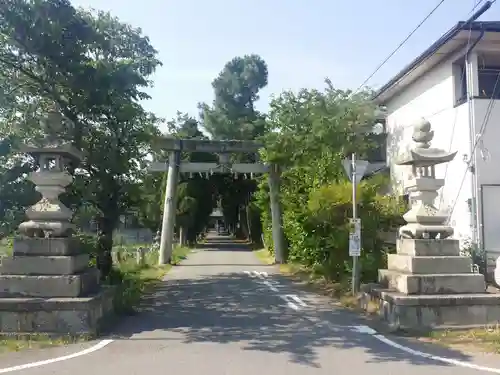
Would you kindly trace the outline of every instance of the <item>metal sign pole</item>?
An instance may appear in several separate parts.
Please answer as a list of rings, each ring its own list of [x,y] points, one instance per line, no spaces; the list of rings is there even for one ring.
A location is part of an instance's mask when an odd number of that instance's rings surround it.
[[[359,254],[357,254],[356,249],[356,242],[358,245],[360,240],[358,231],[357,218],[357,191],[356,160],[356,153],[352,153],[351,166],[352,180],[352,225],[354,225],[354,228],[352,228],[349,240],[350,244],[350,251],[352,255],[352,289],[353,295],[357,294],[359,290],[359,264],[358,260]]]

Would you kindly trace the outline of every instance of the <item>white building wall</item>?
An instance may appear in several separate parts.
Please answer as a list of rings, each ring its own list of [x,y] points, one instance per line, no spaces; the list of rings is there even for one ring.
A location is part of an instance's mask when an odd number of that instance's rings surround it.
[[[468,201],[471,197],[471,177],[467,170],[463,155],[469,153],[468,103],[454,108],[454,92],[455,88],[452,59],[438,65],[404,89],[395,97],[385,103],[388,111],[387,124],[388,139],[387,158],[390,167],[393,186],[399,193],[404,193],[410,171],[409,167],[394,165],[395,160],[398,154],[412,146],[412,124],[422,117],[431,122],[435,135],[432,143],[433,147],[457,151],[457,155],[452,162],[437,166],[436,172],[437,178],[446,178],[445,186],[441,190],[435,204],[441,209],[448,211],[455,205],[449,222],[455,229],[455,238],[464,240],[471,237],[471,216]]]
[[[478,188],[478,200],[480,223],[479,229],[483,244],[488,253],[491,262],[500,255],[500,220],[498,219],[500,212],[500,106],[499,100],[479,99],[473,99],[475,133],[479,134],[484,123],[484,130],[481,136],[477,142],[477,146],[475,150],[476,172]]]

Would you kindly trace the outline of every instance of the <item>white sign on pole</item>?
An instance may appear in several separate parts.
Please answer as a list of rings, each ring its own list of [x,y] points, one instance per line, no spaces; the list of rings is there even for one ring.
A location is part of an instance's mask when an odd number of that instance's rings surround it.
[[[349,256],[360,256],[361,254],[361,244],[360,237],[355,234],[349,234]]]
[[[349,229],[350,234],[354,234],[359,237],[361,236],[361,219],[359,218],[350,218],[350,231]]]
[[[360,256],[361,250],[361,218],[350,218],[349,237],[349,256]]]
[[[369,164],[369,162],[365,160],[356,160],[356,181],[357,185],[360,182],[364,175]],[[342,161],[343,166],[350,181],[352,182],[352,160],[347,158]]]

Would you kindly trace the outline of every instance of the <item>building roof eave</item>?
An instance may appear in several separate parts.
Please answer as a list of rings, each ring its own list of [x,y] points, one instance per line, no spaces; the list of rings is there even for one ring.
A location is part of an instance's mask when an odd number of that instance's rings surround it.
[[[459,33],[465,29],[472,32],[478,32],[482,31],[487,32],[500,32],[500,22],[496,21],[472,22],[463,21],[459,22],[409,64],[388,82],[375,92],[372,99],[379,103],[384,103],[383,95],[401,81],[414,70],[435,54],[445,45],[456,37]]]

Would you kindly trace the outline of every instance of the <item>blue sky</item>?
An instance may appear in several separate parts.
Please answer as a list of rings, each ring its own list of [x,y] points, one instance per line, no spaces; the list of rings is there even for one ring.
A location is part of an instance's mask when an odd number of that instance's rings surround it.
[[[265,111],[271,96],[286,89],[323,88],[324,77],[329,77],[336,87],[356,89],[376,67],[437,4],[439,0],[359,0],[351,2],[338,0],[147,0],[75,0],[74,5],[109,11],[122,20],[142,29],[159,52],[163,65],[154,75],[155,87],[150,90],[151,100],[144,102],[146,108],[167,119],[172,118],[178,110],[197,116],[197,103],[201,101],[211,102],[213,98],[211,83],[227,61],[236,56],[253,53],[260,54],[269,66],[269,86],[262,92],[258,107]],[[373,87],[383,84],[457,22],[467,18],[477,0],[447,0],[391,60],[367,83]],[[500,20],[500,1],[483,16],[481,20]]]

